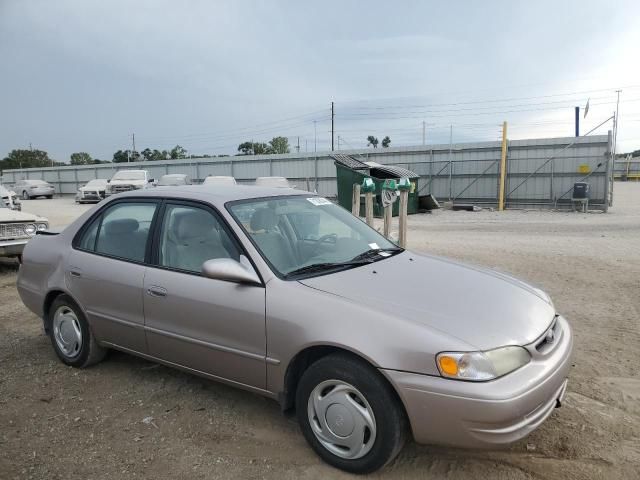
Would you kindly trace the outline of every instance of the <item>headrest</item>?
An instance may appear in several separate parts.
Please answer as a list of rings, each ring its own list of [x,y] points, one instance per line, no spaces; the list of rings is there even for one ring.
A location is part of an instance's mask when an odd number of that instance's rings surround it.
[[[264,230],[266,231],[273,230],[276,226],[278,222],[278,217],[273,209],[269,208],[262,208],[255,211],[252,216],[250,222],[250,226],[252,231]]]
[[[131,233],[137,231],[139,227],[139,222],[134,219],[117,219],[106,222],[104,225],[105,232],[110,235],[117,234]]]
[[[217,232],[215,229],[215,221],[212,215],[202,210],[193,210],[183,213],[177,218],[176,233],[178,239],[183,240],[199,237],[211,236]]]

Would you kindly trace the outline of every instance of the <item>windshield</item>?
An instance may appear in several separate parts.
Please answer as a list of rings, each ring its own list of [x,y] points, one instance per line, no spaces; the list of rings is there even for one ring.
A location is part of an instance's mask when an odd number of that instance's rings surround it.
[[[42,180],[28,180],[24,182],[28,184],[29,185],[39,185],[37,186],[47,185],[48,183]]]
[[[141,171],[122,171],[117,173],[113,176],[112,180],[145,180],[145,172]]]
[[[389,253],[383,255],[375,252],[387,250],[403,251],[346,210],[321,197],[292,196],[233,202],[228,204],[230,212],[246,232],[266,260],[280,276],[289,277],[298,273],[327,273],[341,267],[347,268],[377,260],[383,260]],[[370,251],[375,255],[370,258],[364,258]]]

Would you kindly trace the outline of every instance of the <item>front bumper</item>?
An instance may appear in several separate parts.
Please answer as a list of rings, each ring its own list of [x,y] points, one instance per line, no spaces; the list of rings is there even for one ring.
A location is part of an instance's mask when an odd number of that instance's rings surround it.
[[[22,252],[29,239],[20,239],[16,240],[8,240],[4,241],[0,240],[0,257],[5,256],[16,256],[22,254]]]
[[[563,333],[554,349],[546,354],[533,355],[530,363],[516,371],[495,380],[486,382],[471,382],[391,370],[381,370],[396,388],[405,406],[416,443],[441,444],[475,448],[507,445],[525,437],[541,425],[561,402],[566,389],[567,378],[571,364],[571,355],[573,339],[570,327],[564,317],[558,317],[558,324]]]

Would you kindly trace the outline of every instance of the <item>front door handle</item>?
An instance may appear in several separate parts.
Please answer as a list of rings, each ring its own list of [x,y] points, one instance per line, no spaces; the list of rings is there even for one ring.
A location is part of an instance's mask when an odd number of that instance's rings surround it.
[[[154,297],[166,297],[167,295],[167,291],[165,288],[157,286],[152,286],[147,289],[147,294]]]
[[[81,277],[81,271],[77,269],[71,269],[69,272],[70,275],[74,277]]]

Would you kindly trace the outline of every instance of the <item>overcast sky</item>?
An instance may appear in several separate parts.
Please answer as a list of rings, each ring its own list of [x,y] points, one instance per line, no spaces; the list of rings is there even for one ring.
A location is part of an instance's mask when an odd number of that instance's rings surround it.
[[[301,150],[329,148],[329,102],[335,101],[336,144],[340,135],[340,148],[365,147],[367,134],[391,137],[393,146],[422,144],[422,125],[425,121],[427,143],[448,143],[452,124],[453,142],[499,139],[501,121],[509,121],[509,139],[573,135],[573,108],[591,98],[589,114],[580,128],[583,133],[610,117],[615,108],[615,88],[622,88],[618,152],[640,148],[640,1],[506,1],[502,2],[352,1],[128,1],[0,0],[0,158],[12,149],[32,147],[48,151],[53,158],[67,162],[72,151],[88,151],[94,158],[111,159],[114,151],[131,147],[131,134],[135,132],[137,150],[183,145],[190,153],[233,154],[241,140],[266,141],[277,135],[288,136],[294,147],[300,137]],[[597,132],[607,133],[610,121]]]

